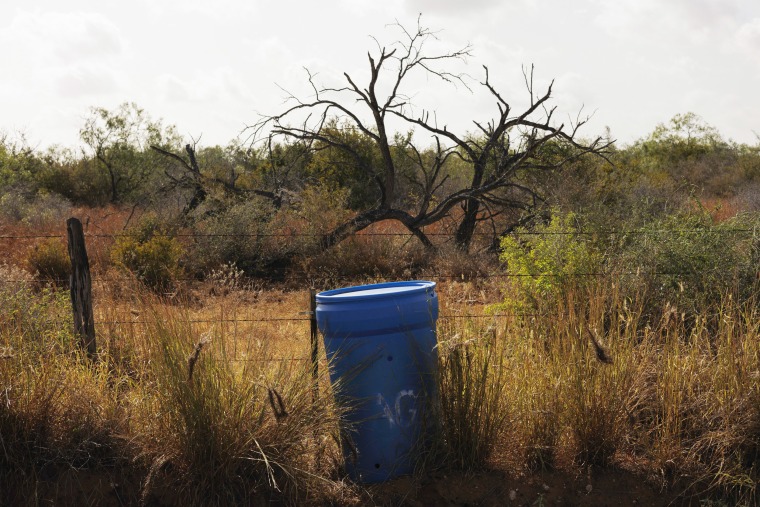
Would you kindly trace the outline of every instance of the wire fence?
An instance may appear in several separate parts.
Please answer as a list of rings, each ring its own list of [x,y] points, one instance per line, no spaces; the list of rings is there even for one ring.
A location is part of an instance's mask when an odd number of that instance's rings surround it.
[[[246,323],[281,322],[310,322],[311,318],[287,317],[267,318],[213,319],[189,319],[185,322],[193,324]],[[453,320],[487,319],[496,318],[533,318],[546,317],[546,314],[534,313],[489,313],[478,314],[461,314],[439,315],[438,320],[442,321]],[[93,322],[96,325],[141,325],[146,326],[154,324],[154,321],[136,320],[102,320]]]
[[[419,277],[436,281],[460,280],[475,281],[496,279],[527,278],[634,277],[685,277],[699,274],[696,270],[678,271],[651,269],[620,270],[581,272],[511,273],[501,269],[488,273],[475,270],[462,269],[468,273],[441,273],[421,271]],[[754,228],[720,228],[599,230],[537,231],[519,232],[520,236],[627,236],[708,234],[713,235],[745,235],[754,239],[758,237],[758,230]],[[334,283],[342,281],[355,283],[361,280],[382,281],[386,277],[369,275],[343,276],[327,273],[298,272],[291,269],[282,268],[268,270],[270,275],[286,276],[288,281],[311,285]],[[296,316],[273,316],[269,315],[227,318],[201,319],[188,319],[187,323],[215,325],[231,323],[305,323],[313,321],[312,316],[303,316],[311,312],[301,312]],[[207,234],[192,233],[156,234],[160,236],[195,239],[236,237],[243,238],[282,238],[295,239],[301,237],[317,238],[323,234],[283,233],[230,234],[215,233]],[[515,313],[493,312],[474,313],[466,312],[439,315],[441,321],[512,318],[539,318],[547,316],[539,313]],[[137,319],[116,319],[110,320],[101,318],[93,323],[98,326],[149,326],[152,321]],[[0,239],[9,240],[35,240],[57,238],[66,238],[66,234],[1,234]],[[135,276],[116,276],[109,274],[92,276],[91,281],[97,284],[112,284],[136,282]],[[378,237],[382,238],[399,237],[410,238],[415,237],[409,232],[383,232],[365,231],[358,237]],[[107,234],[103,233],[85,233],[85,238],[115,240],[133,235],[127,233]],[[30,279],[14,278],[0,278],[0,284],[27,283]],[[176,282],[200,282],[204,280],[199,277],[174,277]],[[432,237],[452,237],[450,232],[430,232],[425,234]],[[45,281],[64,286],[69,279],[49,279]],[[309,360],[305,358],[274,358],[275,361]],[[494,236],[489,232],[476,232],[475,236]],[[231,361],[242,361],[233,357]]]
[[[526,278],[538,279],[545,278],[613,278],[634,277],[638,278],[669,277],[682,278],[698,275],[699,271],[661,271],[631,270],[629,271],[612,271],[556,273],[510,273],[506,272],[458,274],[424,273],[418,278],[436,281],[457,281],[478,282],[497,279]],[[287,281],[295,283],[302,282],[313,287],[317,281],[322,284],[339,282],[354,283],[376,283],[388,281],[386,276],[337,276],[288,272]],[[139,279],[133,276],[111,277],[93,277],[92,282],[100,285],[139,283]],[[253,318],[216,320],[213,322],[267,322],[290,321],[308,321],[308,318],[298,318],[263,317]],[[442,315],[441,319],[483,318],[498,317],[541,317],[537,314],[500,314],[490,313],[485,315]],[[29,284],[34,281],[29,278],[0,278],[0,284]],[[179,277],[172,279],[176,282],[192,282],[203,283],[205,280],[195,277]],[[51,283],[60,287],[68,283],[68,279],[45,278],[44,283]],[[251,291],[257,293],[264,289],[231,288],[228,290],[243,293]],[[140,321],[112,321],[111,324],[144,324]],[[192,319],[191,323],[203,323],[208,321]],[[95,324],[105,324],[108,322],[98,322]]]
[[[578,272],[558,273],[475,273],[447,274],[421,273],[419,277],[440,281],[452,281],[463,280],[467,281],[497,279],[524,278],[540,279],[545,278],[581,278],[586,277],[595,278],[638,277],[661,277],[665,276],[680,277],[686,277],[699,274],[699,271],[654,271],[639,270],[635,271]],[[355,282],[363,280],[370,280],[385,281],[386,276],[363,275],[349,276],[337,276],[329,274],[314,274],[296,273],[287,271],[287,280],[291,282],[313,282],[325,280],[332,282],[338,281]],[[137,278],[126,276],[121,277],[93,277],[91,282],[106,284],[140,282]],[[61,286],[68,284],[68,278],[46,278],[42,281],[56,285]],[[0,284],[7,283],[21,284],[29,283],[31,279],[15,278],[0,279]],[[205,279],[194,277],[173,277],[173,282],[203,282]]]
[[[512,234],[523,236],[610,236],[643,235],[708,234],[722,235],[731,234],[749,234],[756,235],[760,233],[760,229],[754,228],[737,228],[718,227],[714,228],[653,229],[597,230],[538,231],[519,231]],[[325,237],[323,233],[284,232],[278,233],[171,233],[155,232],[153,236],[179,238],[219,238],[232,237],[255,238],[287,238],[294,239],[302,237],[311,238]],[[35,239],[66,238],[65,232],[58,234],[0,234],[0,239]],[[357,237],[402,237],[411,238],[415,236],[410,232],[387,232],[359,231]],[[85,233],[85,238],[97,238],[116,239],[124,237],[134,237],[135,234],[125,233]],[[423,232],[428,237],[451,237],[454,233],[448,232]],[[490,237],[494,236],[493,232],[476,232],[472,236],[483,236]]]
[[[513,234],[520,236],[636,236],[659,235],[738,235],[746,235],[751,238],[760,238],[760,228],[690,228],[688,229],[639,229],[617,230],[525,231]],[[467,274],[436,273],[423,270],[421,274],[426,277],[441,280],[452,280],[464,278],[488,279],[499,278],[581,277],[656,276],[688,276],[696,274],[696,271],[669,271],[636,269],[628,271],[608,271],[530,274],[526,273],[513,273],[501,271],[488,273],[466,270]],[[265,268],[268,278],[287,276],[288,281],[297,281],[310,282],[323,279],[354,281],[361,278],[383,278],[383,276],[362,275],[348,275],[344,276],[328,273],[298,272],[290,268],[275,268]],[[316,238],[325,234],[289,233],[227,234],[207,233],[154,233],[154,236],[177,238],[280,238],[296,239],[301,237]],[[65,239],[66,233],[58,234],[28,234],[0,235],[0,239],[18,239],[31,240],[56,238]],[[361,232],[354,237],[392,237],[415,238],[411,232]],[[114,240],[124,237],[134,237],[128,233],[107,234],[103,233],[85,233],[85,238],[108,239]],[[133,279],[127,276],[117,278],[111,275],[106,277],[98,276],[92,278],[92,282],[115,283],[127,282]],[[190,282],[201,281],[203,277],[181,276],[172,279],[179,282]],[[425,235],[433,237],[453,237],[451,232],[430,232]],[[489,232],[476,232],[475,236],[494,236]],[[65,279],[47,279],[55,283],[66,283]],[[22,282],[23,280],[5,279],[0,282]]]
[[[424,269],[414,271],[418,276],[439,281],[454,280],[479,280],[521,278],[643,277],[685,277],[699,274],[696,270],[679,270],[639,269],[633,270],[578,272],[515,273],[504,270],[485,272],[475,269],[462,269],[460,273],[436,273]],[[735,228],[717,227],[715,228],[658,229],[596,230],[540,231],[520,231],[519,236],[624,236],[709,234],[714,235],[746,235],[752,238],[760,237],[760,230],[753,228]],[[290,282],[313,285],[322,281],[337,282],[355,282],[359,280],[384,280],[386,276],[369,274],[343,275],[330,272],[299,272],[290,268],[278,268],[262,268],[261,279],[285,279]],[[243,238],[278,238],[321,237],[323,234],[295,233],[277,233],[238,234],[196,233],[155,233],[156,236],[193,239],[234,237]],[[0,239],[13,239],[34,240],[55,238],[62,239],[66,238],[66,233],[54,234],[42,233],[38,234],[0,234]],[[92,276],[92,283],[127,283],[135,281],[134,276],[115,276],[111,272],[106,276]],[[410,232],[385,232],[361,231],[359,237],[395,237],[414,238]],[[130,233],[84,233],[85,238],[107,239],[114,240],[124,237],[131,237]],[[181,282],[203,282],[203,277],[195,276],[175,276],[172,281]],[[46,277],[45,281],[64,286],[68,279]],[[26,279],[0,278],[0,283],[25,283]],[[427,236],[436,237],[440,236],[451,237],[451,232],[427,232]],[[493,236],[492,232],[483,232],[475,231],[474,236]]]

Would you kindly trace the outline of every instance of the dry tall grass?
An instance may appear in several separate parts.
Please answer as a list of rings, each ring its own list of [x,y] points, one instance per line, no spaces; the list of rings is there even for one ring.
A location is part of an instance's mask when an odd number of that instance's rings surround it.
[[[728,294],[719,308],[708,309],[696,326],[684,321],[684,315],[672,311],[655,327],[641,327],[641,313],[634,302],[622,297],[614,287],[595,286],[582,294],[569,293],[541,323],[511,318],[502,330],[509,370],[506,408],[512,412],[506,438],[516,447],[524,450],[522,464],[530,469],[554,467],[559,461],[583,467],[625,466],[666,486],[682,488],[684,494],[709,495],[751,505],[758,500],[757,482],[760,478],[760,345],[759,308],[754,300],[738,303]]]
[[[507,316],[493,322],[458,320],[439,328],[442,351],[442,418],[450,451],[455,450],[453,464],[470,469],[502,464],[526,471],[547,471],[558,467],[580,470],[620,467],[648,478],[653,485],[678,490],[685,498],[718,499],[733,504],[754,505],[760,497],[757,485],[760,475],[760,310],[755,300],[739,302],[727,294],[719,307],[707,309],[696,326],[672,308],[657,326],[643,326],[643,308],[613,285],[600,284],[569,292],[559,300],[545,302],[545,316]]]
[[[206,505],[255,504],[274,497],[298,503],[323,495],[334,471],[339,413],[328,397],[313,405],[311,368],[307,362],[272,356],[265,345],[254,347],[255,355],[233,360],[230,347],[232,323],[222,317],[201,332],[195,327],[185,306],[166,303],[146,293],[137,294],[128,306],[111,306],[110,316],[123,324],[106,327],[97,362],[91,364],[76,349],[76,342],[70,334],[65,293],[34,293],[31,285],[23,283],[0,289],[3,308],[13,310],[0,318],[0,383],[3,403],[0,407],[0,485],[0,505],[36,504],[42,497],[69,503],[78,498],[65,495],[56,484],[64,470],[117,470],[135,478],[120,495],[128,503],[147,505],[155,501],[173,504]],[[105,503],[114,491],[106,490],[77,500],[93,504]],[[140,326],[126,324],[138,315]]]
[[[307,307],[304,293],[239,291],[211,300],[201,294],[181,304],[124,287],[114,301],[101,289],[96,319],[113,323],[99,326],[100,359],[93,366],[75,351],[65,293],[37,288],[20,273],[3,266],[0,297],[0,504],[35,504],[43,499],[78,498],[83,503],[98,504],[116,495],[125,503],[163,502],[192,505],[255,504],[275,498],[293,503],[355,503],[369,493],[347,486],[340,468],[340,411],[324,388],[317,404],[313,404],[309,362],[305,362],[308,330],[301,322],[235,322],[251,314],[295,317]],[[584,470],[619,466],[689,495],[751,505],[760,499],[760,318],[757,302],[724,297],[719,307],[708,308],[696,325],[671,308],[658,324],[642,325],[640,306],[612,285],[601,284],[567,292],[558,301],[546,302],[546,315],[443,319],[439,322],[440,438],[433,450],[437,466],[473,471],[495,466],[514,471]],[[89,473],[122,477],[94,488],[84,483],[62,489],[61,483],[73,469],[81,482]],[[456,293],[460,284],[439,287],[441,295]],[[447,302],[444,315],[455,314],[456,304]],[[324,366],[320,386],[327,386]]]
[[[147,342],[144,348],[148,363],[143,380],[133,394],[135,441],[148,465],[149,473],[144,485],[143,499],[149,495],[156,477],[162,475],[182,484],[182,503],[213,505],[248,504],[263,495],[280,494],[293,501],[304,501],[308,492],[318,487],[320,478],[313,460],[318,447],[337,429],[337,413],[328,401],[312,404],[310,367],[308,363],[284,361],[273,357],[264,349],[258,351],[258,356],[242,362],[230,362],[227,353],[227,330],[222,323],[200,337],[194,333],[187,316],[176,310],[149,304]]]

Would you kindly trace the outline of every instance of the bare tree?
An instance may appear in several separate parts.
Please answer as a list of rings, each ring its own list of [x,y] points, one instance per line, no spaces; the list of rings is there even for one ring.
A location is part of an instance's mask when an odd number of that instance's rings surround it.
[[[186,204],[181,213],[181,217],[185,219],[206,200],[212,188],[220,188],[225,195],[244,198],[253,195],[269,200],[276,209],[283,204],[283,198],[291,192],[286,188],[289,181],[289,172],[299,163],[304,151],[298,147],[294,148],[285,156],[274,151],[289,151],[281,146],[275,148],[269,145],[263,150],[262,159],[258,161],[259,156],[250,149],[240,154],[238,145],[232,145],[224,150],[218,147],[198,149],[198,139],[193,139],[191,144],[185,144],[184,153],[175,151],[170,148],[151,144],[150,148],[164,157],[169,163],[163,173],[169,183],[161,188],[166,192],[178,189],[188,192],[189,196]],[[242,187],[237,184],[240,175],[237,171],[237,164],[241,163],[254,172],[257,161],[266,166],[266,170],[260,171],[266,173],[267,177],[260,188]],[[214,163],[229,166],[229,173],[222,176],[213,167]],[[222,153],[224,160],[217,159],[209,161],[209,151],[213,154]]]
[[[180,155],[159,146],[151,145],[150,148],[155,151],[179,164],[183,170],[183,174],[178,177],[172,174],[168,169],[164,171],[165,176],[171,181],[173,187],[189,187],[192,191],[192,195],[181,214],[182,217],[186,217],[195,209],[206,200],[207,194],[200,168],[197,161],[196,152],[196,140],[191,144],[185,144],[185,151],[187,155],[187,159]]]
[[[518,114],[513,114],[511,106],[494,87],[490,81],[488,68],[484,66],[485,78],[480,84],[495,100],[498,116],[484,124],[474,120],[478,135],[460,136],[429,121],[429,113],[413,116],[402,110],[392,111],[395,115],[433,134],[438,147],[442,138],[448,140],[458,149],[455,153],[471,168],[471,177],[467,186],[444,197],[428,214],[438,220],[456,204],[461,204],[463,212],[456,231],[455,241],[460,248],[467,249],[471,243],[478,220],[493,218],[506,209],[517,209],[526,212],[536,208],[537,203],[543,200],[536,188],[530,188],[522,175],[532,172],[557,170],[572,161],[589,153],[604,156],[612,141],[598,137],[589,143],[577,141],[577,132],[589,119],[578,116],[566,129],[565,124],[555,125],[552,120],[557,106],[548,109],[547,105],[551,97],[553,81],[541,96],[534,95],[533,68],[524,72],[526,87],[530,97],[530,106]],[[519,221],[508,224],[507,231],[518,225]]]
[[[312,145],[341,150],[353,158],[379,190],[379,198],[374,206],[361,211],[324,237],[321,246],[328,248],[369,225],[384,220],[395,220],[401,223],[428,248],[434,246],[422,228],[448,218],[457,219],[456,243],[461,249],[469,248],[478,221],[498,216],[505,208],[527,210],[535,206],[540,197],[535,189],[525,186],[520,173],[557,169],[569,161],[588,153],[603,154],[611,142],[599,138],[585,144],[577,140],[577,131],[587,120],[579,118],[567,128],[554,122],[554,108],[548,109],[552,86],[541,96],[534,97],[532,69],[525,73],[527,88],[531,98],[529,108],[515,115],[509,104],[490,82],[487,67],[484,80],[478,84],[495,99],[498,116],[485,123],[475,121],[477,135],[460,135],[437,125],[434,114],[424,111],[416,115],[404,87],[415,73],[469,89],[470,77],[446,69],[470,56],[471,46],[443,53],[430,53],[425,46],[437,34],[419,25],[419,19],[415,30],[410,31],[398,24],[393,25],[401,30],[402,37],[388,48],[378,44],[376,53],[368,53],[369,77],[364,87],[346,72],[344,86],[318,86],[315,77],[307,71],[313,94],[311,100],[302,100],[291,94],[292,105],[280,114],[264,118],[253,126],[255,137],[260,137],[268,130],[270,136],[283,136]],[[353,127],[374,141],[381,156],[381,164],[373,163],[335,134],[335,122]],[[420,190],[414,207],[400,206],[398,158],[394,153],[402,153],[418,167],[412,183]],[[421,148],[413,143],[411,136],[395,139],[388,124],[393,121],[428,132],[432,137],[432,147]],[[453,189],[445,184],[449,175],[446,167],[453,156],[463,161],[470,172],[467,183]],[[543,152],[550,145],[561,148],[551,152],[564,154],[544,159]],[[460,205],[464,212],[455,216],[451,211]]]

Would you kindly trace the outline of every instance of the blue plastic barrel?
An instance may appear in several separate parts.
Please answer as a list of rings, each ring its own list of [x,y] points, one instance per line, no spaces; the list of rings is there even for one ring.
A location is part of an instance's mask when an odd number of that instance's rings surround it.
[[[316,320],[323,337],[330,368],[331,379],[340,402],[349,408],[347,419],[349,431],[344,434],[344,453],[347,472],[352,479],[366,483],[379,482],[413,472],[417,456],[432,426],[430,409],[438,398],[435,376],[437,361],[435,324],[438,316],[438,301],[433,281],[408,281],[350,287],[317,293]]]

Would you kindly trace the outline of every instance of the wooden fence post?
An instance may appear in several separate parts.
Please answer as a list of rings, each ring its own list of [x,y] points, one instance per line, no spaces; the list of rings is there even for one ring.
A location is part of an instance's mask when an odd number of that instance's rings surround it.
[[[96,354],[96,346],[91,287],[91,278],[82,225],[77,218],[68,218],[67,223],[68,251],[71,263],[70,292],[73,311],[74,331],[80,338],[80,343],[90,359],[94,361]]]
[[[311,345],[311,358],[312,366],[313,388],[313,401],[316,402],[318,398],[318,392],[319,388],[318,383],[319,366],[318,347],[318,332],[316,316],[316,291],[312,288],[309,293],[309,299],[310,309],[309,313],[310,317]]]

